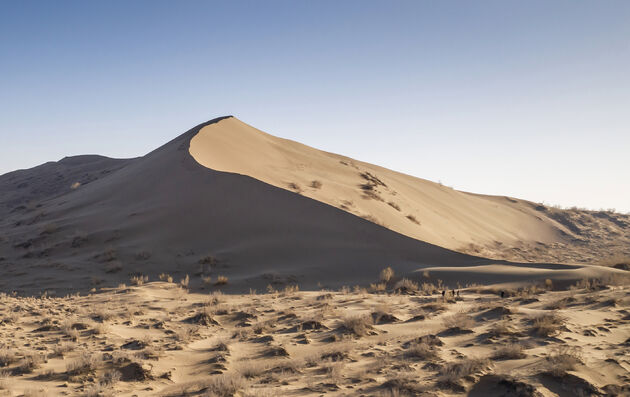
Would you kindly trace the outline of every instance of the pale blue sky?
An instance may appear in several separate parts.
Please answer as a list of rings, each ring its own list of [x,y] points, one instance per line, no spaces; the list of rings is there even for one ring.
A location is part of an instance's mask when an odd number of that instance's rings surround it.
[[[266,132],[391,168],[468,191],[508,195],[555,204],[630,211],[630,1],[227,1],[5,1],[0,1],[0,173],[33,166],[68,155],[94,153],[117,157],[141,156],[200,122],[229,113]]]

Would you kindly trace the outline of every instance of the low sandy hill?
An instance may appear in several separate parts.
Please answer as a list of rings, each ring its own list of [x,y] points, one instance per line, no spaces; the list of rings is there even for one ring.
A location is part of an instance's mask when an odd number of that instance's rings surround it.
[[[562,234],[565,227],[541,214],[538,221],[525,203],[464,194],[432,183],[267,136],[231,117],[214,119],[192,129],[143,157],[119,161],[101,158],[76,158],[0,177],[5,210],[0,221],[0,290],[32,294],[54,290],[59,296],[71,291],[114,286],[140,274],[154,280],[163,272],[178,280],[189,274],[191,288],[207,287],[208,277],[214,282],[219,275],[230,278],[225,291],[263,290],[270,284],[276,288],[297,283],[305,289],[374,283],[383,267],[392,266],[398,275],[423,279],[424,273],[418,270],[429,268],[452,284],[469,282],[469,272],[448,272],[443,269],[482,266],[483,283],[533,281],[547,278],[576,280],[617,270],[560,264],[519,264],[466,255],[421,240],[452,242],[453,247],[475,237],[487,242],[501,235],[505,244],[521,235],[534,238],[532,229],[538,222],[541,236],[552,241]],[[260,168],[278,181],[257,179],[248,156],[239,157],[248,171],[247,176],[202,162],[217,156],[221,164],[229,164],[225,153],[240,156],[239,147],[251,156],[260,156]],[[288,189],[287,182],[302,186],[302,195]],[[440,226],[439,219],[447,219],[460,227]],[[59,173],[59,183],[52,183],[45,175]],[[322,182],[319,188],[307,187],[314,179]],[[505,273],[504,266],[518,267],[522,270]],[[303,160],[291,170],[291,166],[303,151]],[[28,194],[21,195],[20,184],[27,183]],[[272,173],[276,156],[281,171]],[[336,193],[348,204],[333,202]],[[386,228],[355,214],[384,223]],[[400,213],[386,202],[392,201],[401,209]],[[420,225],[405,216],[414,215]],[[221,151],[211,146],[222,144]],[[257,145],[247,143],[258,138]]]

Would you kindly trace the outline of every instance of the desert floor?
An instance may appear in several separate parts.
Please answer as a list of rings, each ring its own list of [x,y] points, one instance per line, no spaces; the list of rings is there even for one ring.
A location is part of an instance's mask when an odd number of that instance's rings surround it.
[[[371,289],[345,288],[339,291],[301,291],[291,288],[239,295],[222,294],[219,286],[208,286],[208,293],[189,293],[182,283],[163,281],[134,280],[137,285],[97,291],[85,296],[27,298],[2,294],[0,301],[0,396],[43,396],[66,395],[105,396],[304,396],[316,395],[349,396],[457,395],[558,396],[628,395],[630,389],[630,284],[627,279],[582,282],[568,290],[555,291],[552,284],[502,290],[471,286],[443,295],[433,284],[417,285],[408,281],[374,284]]]

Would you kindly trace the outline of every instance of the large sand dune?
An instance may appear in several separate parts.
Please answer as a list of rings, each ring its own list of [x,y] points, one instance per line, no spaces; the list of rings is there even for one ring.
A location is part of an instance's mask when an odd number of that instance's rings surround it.
[[[546,265],[543,260],[551,245],[581,241],[581,248],[604,235],[601,229],[616,235],[614,242],[621,244],[627,239],[627,221],[619,214],[587,215],[598,222],[597,226],[575,223],[572,214],[544,209],[525,201],[468,194],[416,178],[266,135],[232,117],[216,119],[198,126],[143,157],[127,160],[115,160],[92,156],[76,157],[0,176],[0,289],[32,293],[54,289],[57,293],[102,286],[114,286],[140,273],[155,279],[159,273],[168,273],[178,279],[190,274],[193,288],[203,286],[201,276],[229,276],[228,290],[264,289],[268,285],[298,284],[304,288],[364,284],[374,281],[383,267],[392,266],[399,275],[422,277],[417,269],[499,265],[542,270],[535,272],[520,271],[494,279],[484,266],[484,283],[533,280],[557,275],[564,279],[584,278],[584,265]],[[460,247],[479,247],[496,256],[513,249],[537,255],[543,264],[517,264],[467,255],[450,250]],[[448,282],[466,282],[465,273],[443,272]],[[528,248],[527,243],[546,247],[539,252]],[[596,272],[607,273],[616,271],[597,267]]]

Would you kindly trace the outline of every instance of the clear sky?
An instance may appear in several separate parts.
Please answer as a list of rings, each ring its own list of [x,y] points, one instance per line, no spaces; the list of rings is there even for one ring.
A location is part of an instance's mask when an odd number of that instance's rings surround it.
[[[554,204],[630,211],[630,1],[507,1],[256,1],[37,1],[0,0],[0,174],[71,155],[91,153],[130,158],[145,154],[198,123],[229,113],[266,132],[473,192],[508,195]]]

